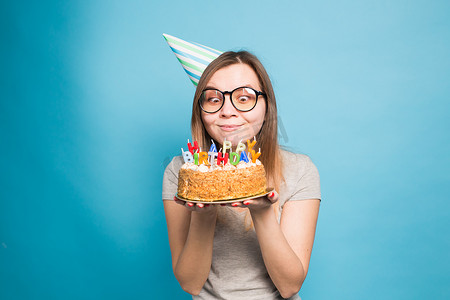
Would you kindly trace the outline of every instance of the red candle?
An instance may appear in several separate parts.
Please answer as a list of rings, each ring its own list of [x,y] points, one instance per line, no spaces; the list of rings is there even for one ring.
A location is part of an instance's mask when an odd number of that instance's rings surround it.
[[[225,153],[223,156],[222,152],[219,152],[217,158],[217,165],[220,165],[222,162],[224,166],[228,161],[228,153]]]
[[[198,142],[196,141],[194,141],[194,145],[193,147],[189,141],[188,139],[188,145],[187,143],[189,151],[194,155],[195,149],[198,153],[199,149]]]

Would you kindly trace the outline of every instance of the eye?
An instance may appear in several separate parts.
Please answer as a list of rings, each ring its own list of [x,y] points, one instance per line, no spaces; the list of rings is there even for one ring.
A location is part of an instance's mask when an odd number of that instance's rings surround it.
[[[221,99],[220,99],[216,97],[211,97],[207,99],[207,102],[213,104],[217,104],[221,102]]]
[[[240,96],[239,96],[237,100],[241,103],[244,103],[249,101],[251,99],[247,96],[244,95]]]

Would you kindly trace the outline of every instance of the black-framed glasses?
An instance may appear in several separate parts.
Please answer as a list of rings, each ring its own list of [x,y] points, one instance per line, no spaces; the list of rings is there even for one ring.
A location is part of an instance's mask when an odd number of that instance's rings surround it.
[[[201,109],[207,113],[214,113],[218,111],[223,107],[225,100],[225,95],[230,93],[231,104],[239,111],[245,112],[252,110],[256,106],[257,102],[259,96],[266,96],[266,94],[249,87],[239,87],[231,91],[222,91],[215,89],[204,89],[200,97],[199,102]]]

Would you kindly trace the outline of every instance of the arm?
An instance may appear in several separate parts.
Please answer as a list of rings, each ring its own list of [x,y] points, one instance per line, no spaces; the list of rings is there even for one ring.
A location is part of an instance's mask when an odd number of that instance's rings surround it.
[[[280,224],[278,224],[274,211],[271,206],[255,206],[252,210],[252,206],[249,206],[260,246],[265,265],[272,280],[282,296],[287,298],[297,293],[300,289],[307,274],[314,237],[320,202],[318,199],[287,202],[283,210]]]
[[[217,207],[213,205],[203,208],[203,205],[198,204],[190,207],[188,203],[181,205],[179,201],[164,200],[164,207],[168,231],[169,241],[172,257],[172,263],[174,274],[183,289],[187,292],[194,295],[199,294],[209,274],[211,265],[214,233],[217,213]]]

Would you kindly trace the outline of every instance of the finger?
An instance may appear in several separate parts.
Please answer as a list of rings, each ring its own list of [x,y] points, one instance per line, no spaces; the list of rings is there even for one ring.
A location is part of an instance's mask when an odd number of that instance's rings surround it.
[[[184,206],[186,202],[181,200],[175,200],[176,203],[180,205],[183,205]]]
[[[267,197],[269,200],[270,201],[273,203],[277,202],[279,197],[279,195],[275,190],[273,191],[267,195]]]
[[[174,196],[174,200],[177,204],[184,205],[185,205],[185,201],[179,199],[175,197]]]
[[[204,206],[204,204],[202,203],[197,203],[197,207],[199,208],[203,208]]]
[[[235,202],[231,203],[231,206],[234,207],[242,207],[242,202]]]
[[[246,207],[247,206],[251,204],[253,204],[253,200],[247,200],[243,201],[243,203]]]
[[[193,208],[193,207],[195,204],[191,202],[187,202],[186,204],[188,208]]]

